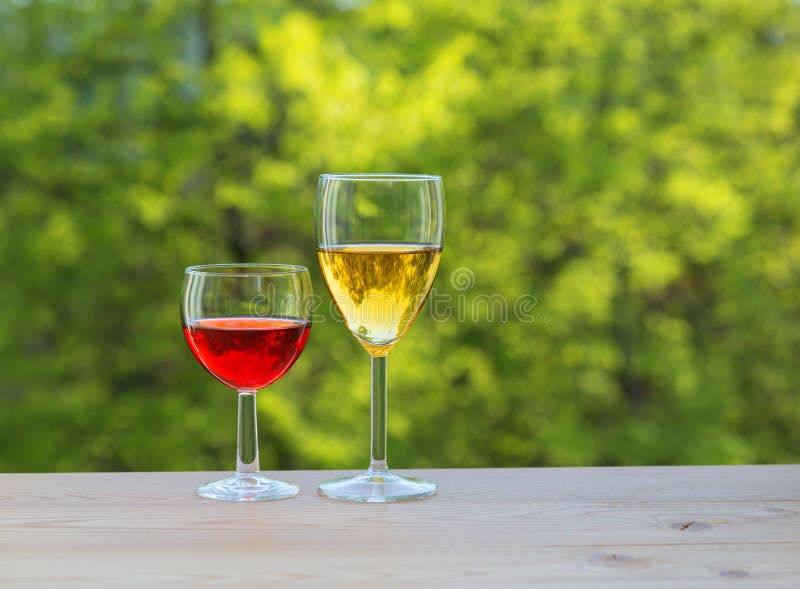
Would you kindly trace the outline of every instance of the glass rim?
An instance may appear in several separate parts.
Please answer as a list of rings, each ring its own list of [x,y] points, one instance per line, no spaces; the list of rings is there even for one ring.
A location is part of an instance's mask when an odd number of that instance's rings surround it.
[[[254,263],[221,263],[219,264],[206,264],[190,266],[185,269],[185,274],[209,276],[236,277],[267,276],[281,276],[304,273],[308,273],[308,268],[302,265],[286,264]],[[222,271],[227,268],[235,271]]]
[[[441,181],[441,176],[432,174],[383,173],[325,173],[320,175],[320,180],[327,180],[364,181],[379,181],[383,180],[388,181]]]

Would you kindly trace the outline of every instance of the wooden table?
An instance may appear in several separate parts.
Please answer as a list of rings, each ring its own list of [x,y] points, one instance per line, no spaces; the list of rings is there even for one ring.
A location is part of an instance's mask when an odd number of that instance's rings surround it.
[[[216,502],[195,497],[193,487],[222,473],[0,474],[0,587],[192,587],[200,585],[266,587],[281,584],[354,587],[411,586],[493,587],[516,586],[568,587],[800,587],[800,466],[734,466],[730,467],[666,467],[455,470],[413,471],[440,484],[438,496],[417,502],[384,505],[344,503],[316,496],[316,484],[341,472],[304,471],[269,473],[301,485],[301,495],[285,501],[257,503]]]

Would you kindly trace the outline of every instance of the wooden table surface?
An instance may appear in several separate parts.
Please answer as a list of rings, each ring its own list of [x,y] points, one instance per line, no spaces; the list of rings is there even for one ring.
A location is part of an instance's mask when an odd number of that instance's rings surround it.
[[[503,587],[508,586],[576,587],[800,587],[800,466],[769,466],[424,470],[412,471],[439,484],[439,495],[422,501],[393,504],[350,504],[317,496],[316,484],[342,472],[298,471],[269,474],[301,485],[299,496],[279,502],[231,503],[200,499],[193,494],[194,487],[223,473],[0,474],[0,587],[155,587],[236,586],[265,587],[279,585],[370,587],[401,586]]]

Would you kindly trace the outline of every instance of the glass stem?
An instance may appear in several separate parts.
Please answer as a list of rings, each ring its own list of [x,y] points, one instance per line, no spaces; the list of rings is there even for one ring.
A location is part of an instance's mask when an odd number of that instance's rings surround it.
[[[259,473],[259,457],[257,427],[256,394],[252,392],[239,392],[238,401],[237,457],[236,466],[237,474]]]
[[[371,449],[370,472],[384,472],[388,470],[386,458],[386,431],[387,409],[387,356],[371,356]]]

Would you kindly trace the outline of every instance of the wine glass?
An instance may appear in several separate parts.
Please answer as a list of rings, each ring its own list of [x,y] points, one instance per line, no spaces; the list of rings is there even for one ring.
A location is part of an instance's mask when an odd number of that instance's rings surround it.
[[[350,332],[371,356],[371,452],[369,469],[364,474],[323,482],[318,489],[322,494],[337,499],[371,502],[389,502],[425,497],[436,493],[435,483],[415,478],[405,478],[388,472],[386,451],[387,379],[387,356],[413,323],[426,299],[434,279],[442,253],[444,222],[444,196],[440,176],[430,175],[383,174],[325,174],[320,177],[316,191],[315,216],[319,260],[326,284]]]
[[[213,264],[186,268],[182,294],[181,312],[184,335],[193,354],[200,364],[219,381],[238,392],[238,425],[236,471],[233,476],[199,486],[196,493],[205,498],[235,501],[255,501],[287,498],[298,494],[298,487],[289,483],[272,480],[260,473],[257,434],[256,392],[281,378],[298,359],[309,337],[311,285],[307,268],[301,266],[269,264]]]

